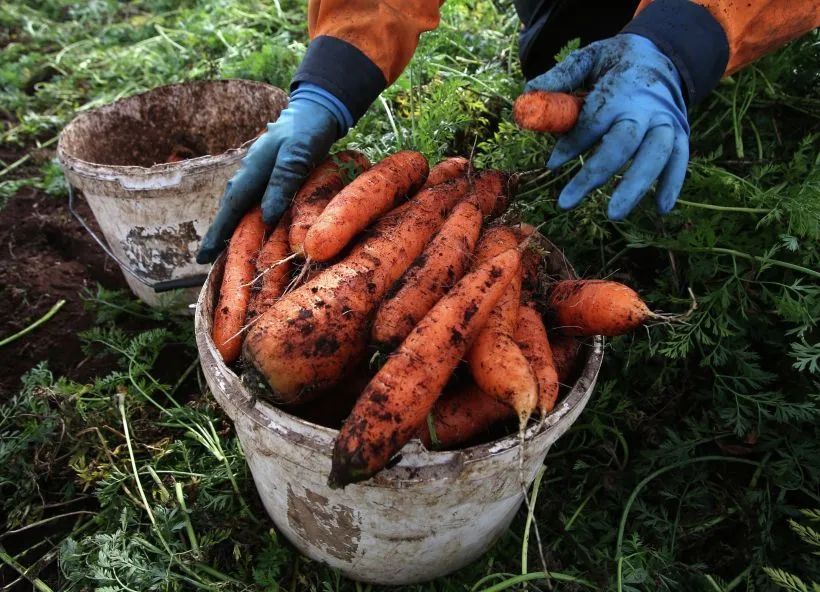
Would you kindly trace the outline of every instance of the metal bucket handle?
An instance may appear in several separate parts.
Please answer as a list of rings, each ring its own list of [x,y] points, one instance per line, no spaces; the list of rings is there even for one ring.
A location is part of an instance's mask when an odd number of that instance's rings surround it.
[[[204,284],[208,274],[202,274],[174,279],[155,282],[151,282],[145,279],[138,274],[112,252],[101,238],[97,236],[84,219],[74,208],[74,190],[72,185],[68,182],[68,207],[70,212],[79,222],[96,243],[102,248],[104,252],[118,264],[122,270],[130,275],[143,284],[152,289],[156,293],[161,293],[184,288],[198,287]]]

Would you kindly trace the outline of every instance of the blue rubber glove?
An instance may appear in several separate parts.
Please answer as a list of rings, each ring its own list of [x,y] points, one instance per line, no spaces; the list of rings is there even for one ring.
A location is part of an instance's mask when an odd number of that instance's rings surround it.
[[[271,225],[275,224],[288,207],[292,198],[315,166],[325,158],[334,142],[344,135],[353,123],[351,114],[343,103],[324,89],[314,85],[302,84],[292,93],[289,103],[276,121],[267,125],[267,131],[252,144],[239,169],[228,183],[218,212],[201,243],[197,256],[197,263],[212,263],[225,247],[235,228],[245,213],[261,201],[263,221]]]
[[[689,130],[680,75],[671,61],[649,39],[631,33],[623,33],[571,53],[565,60],[527,84],[525,91],[539,90],[557,92],[567,92],[583,86],[591,87],[575,127],[558,141],[546,167],[555,170],[599,142],[600,146],[563,190],[559,198],[559,206],[566,209],[574,207],[591,191],[604,184],[632,159],[632,163],[613,193],[608,208],[609,219],[620,220],[626,217],[657,179],[656,202],[658,211],[664,215],[673,208],[684,181],[689,155]]]

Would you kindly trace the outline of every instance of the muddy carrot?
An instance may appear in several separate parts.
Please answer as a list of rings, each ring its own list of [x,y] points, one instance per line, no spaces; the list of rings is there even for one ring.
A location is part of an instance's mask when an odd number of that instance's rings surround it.
[[[632,289],[617,282],[602,280],[565,280],[554,283],[548,299],[548,307],[553,317],[553,326],[563,334],[576,336],[590,336],[594,335],[615,336],[630,332],[656,316]]]
[[[255,275],[255,259],[264,242],[267,226],[262,222],[261,207],[255,207],[242,218],[229,242],[218,304],[215,312],[212,333],[213,340],[225,363],[231,363],[239,357],[243,341],[241,333],[251,295],[251,283]]]
[[[539,384],[538,395],[538,409],[543,417],[554,408],[558,395],[559,381],[545,327],[541,316],[531,301],[524,299],[519,306],[517,327],[515,333],[515,339],[533,371]]]
[[[376,307],[387,291],[412,263],[445,220],[449,211],[467,192],[467,179],[457,179],[450,182],[434,186],[415,195],[401,216],[384,218],[375,225],[365,240],[356,245],[348,255],[281,299],[251,327],[245,342],[245,357],[266,380],[272,391],[272,398],[284,404],[305,400],[338,383],[364,356],[369,334],[368,323]]]
[[[503,172],[495,170],[484,170],[470,179],[471,183],[470,194],[464,199],[470,201],[479,207],[486,218],[493,218],[506,210],[515,188],[515,184],[511,176]]]
[[[432,434],[427,422],[419,429],[417,436],[429,449],[435,447],[443,450],[454,449],[486,432],[495,425],[516,416],[513,409],[485,393],[476,385],[471,383],[453,392],[445,394],[438,399],[432,411]],[[436,447],[432,440],[433,433],[437,441]]]
[[[318,217],[305,236],[304,251],[311,259],[322,262],[334,258],[350,243],[355,236],[380,216],[392,209],[401,198],[416,191],[426,180],[429,170],[427,160],[418,152],[406,150],[390,155],[359,176],[332,199]]]
[[[466,358],[471,373],[476,383],[483,391],[515,409],[521,424],[525,424],[537,406],[539,386],[535,374],[514,338],[518,315],[522,275],[519,269],[476,339]],[[488,229],[484,234],[476,249],[475,260],[477,265],[501,251],[517,247],[518,242],[512,230],[502,226]]]
[[[257,276],[262,275],[258,282],[257,290],[253,291],[248,309],[246,322],[251,322],[257,317],[267,311],[277,299],[281,297],[290,279],[289,275],[292,265],[288,258],[289,252],[288,233],[290,225],[290,214],[287,210],[280,219],[273,231],[265,242],[256,259],[255,269]]]
[[[513,115],[517,125],[523,129],[545,133],[563,134],[572,129],[577,121],[584,99],[569,94],[540,91],[535,91],[520,95],[514,104]]]
[[[451,157],[440,162],[431,168],[423,189],[425,188],[445,182],[451,179],[466,175],[470,164],[468,159],[461,157]]]
[[[399,345],[430,309],[466,271],[481,230],[482,220],[481,211],[471,203],[462,200],[454,209],[437,234],[413,264],[392,289],[392,293],[380,304],[373,324],[372,335],[374,342],[387,349],[393,349]]]
[[[417,434],[455,368],[516,274],[520,272],[520,257],[517,249],[511,249],[475,267],[459,281],[428,313],[369,383],[338,435],[334,448],[329,483],[330,487],[343,487],[347,484],[367,479],[385,466],[407,441]]]
[[[292,220],[289,235],[290,251],[304,257],[304,240],[307,232],[334,196],[348,183],[356,176],[370,167],[370,162],[363,154],[353,150],[341,152],[328,158],[316,168],[306,180],[295,196],[291,207],[292,213]]]
[[[581,351],[582,343],[578,338],[567,336],[555,332],[549,335],[549,339],[554,363],[560,384],[569,386],[569,382],[573,377],[581,361]]]

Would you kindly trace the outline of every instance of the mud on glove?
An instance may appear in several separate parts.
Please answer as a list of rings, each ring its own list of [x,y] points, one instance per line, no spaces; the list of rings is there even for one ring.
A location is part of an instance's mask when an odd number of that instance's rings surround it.
[[[261,201],[263,219],[267,224],[274,225],[288,207],[292,198],[315,166],[325,158],[334,142],[346,134],[353,122],[350,112],[342,102],[327,91],[317,86],[303,83],[292,93],[289,103],[276,121],[267,125],[267,131],[251,145],[238,170],[228,183],[215,219],[203,238],[197,256],[197,263],[212,263],[225,247],[239,221],[246,212]]]
[[[600,141],[600,146],[563,190],[559,198],[559,206],[566,209],[574,207],[590,192],[606,183],[631,159],[631,163],[613,194],[608,209],[608,216],[615,221],[625,218],[657,179],[656,202],[658,211],[663,215],[672,209],[684,182],[689,155],[689,130],[680,74],[671,60],[649,39],[636,34],[622,33],[611,38],[593,43],[570,54],[565,60],[527,84],[525,91],[569,92],[581,87],[591,87],[575,127],[558,141],[546,167],[555,169],[575,158]]]

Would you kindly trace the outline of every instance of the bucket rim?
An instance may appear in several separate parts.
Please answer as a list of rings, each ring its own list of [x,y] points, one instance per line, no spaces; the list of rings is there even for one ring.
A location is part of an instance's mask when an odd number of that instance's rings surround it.
[[[212,393],[220,406],[235,423],[239,418],[234,415],[239,414],[260,429],[288,436],[294,443],[319,453],[330,454],[339,431],[307,421],[284,410],[267,401],[253,397],[241,382],[239,376],[224,363],[211,337],[212,312],[215,305],[213,294],[224,267],[225,257],[224,251],[213,265],[197,300],[195,315],[195,335],[204,373],[213,372],[213,377],[223,389],[221,393]],[[514,433],[495,440],[460,449],[443,451],[428,450],[418,439],[411,439],[400,451],[401,460],[395,465],[400,468],[427,467],[458,464],[464,465],[488,459],[519,447],[521,443],[518,434]],[[594,335],[584,368],[568,393],[544,420],[527,426],[523,440],[530,442],[544,437],[577,407],[585,404],[596,381],[603,361],[604,337]],[[398,481],[408,484],[407,480],[397,476],[378,475],[360,484],[375,487],[391,487]],[[560,252],[547,238],[541,237],[545,244]],[[575,272],[566,262],[567,272],[574,277]]]
[[[153,94],[172,88],[199,86],[220,86],[235,84],[264,88],[273,91],[274,94],[281,93],[287,106],[288,93],[281,88],[262,82],[250,80],[229,78],[225,79],[192,81],[162,85],[123,97],[111,102],[77,114],[60,132],[57,145],[57,159],[63,167],[87,176],[120,176],[137,177],[150,176],[172,172],[194,172],[201,169],[232,162],[246,153],[249,146],[254,142],[255,138],[246,141],[238,147],[231,148],[219,154],[202,156],[171,163],[158,163],[148,167],[137,165],[111,165],[84,160],[72,154],[66,149],[64,139],[66,135],[88,118],[96,116],[103,112],[113,109],[128,101]]]

